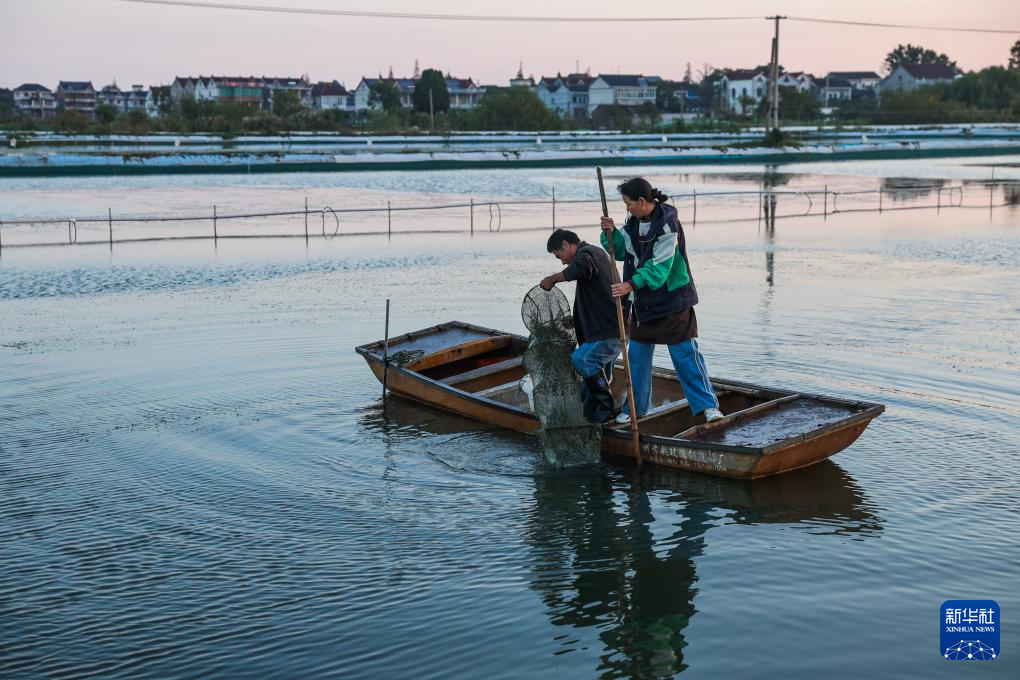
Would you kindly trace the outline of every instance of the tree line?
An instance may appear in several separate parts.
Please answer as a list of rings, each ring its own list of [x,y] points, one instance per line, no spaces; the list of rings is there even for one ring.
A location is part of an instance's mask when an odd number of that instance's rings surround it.
[[[472,109],[452,109],[446,79],[438,69],[424,69],[412,94],[410,109],[403,107],[401,91],[392,80],[380,79],[372,88],[369,100],[372,109],[357,114],[336,110],[316,110],[304,106],[294,91],[274,90],[270,109],[256,109],[240,103],[199,100],[187,96],[171,101],[167,91],[157,103],[161,115],[152,118],[140,109],[122,113],[105,104],[97,107],[94,121],[73,110],[60,110],[53,120],[40,121],[27,118],[10,108],[0,107],[0,127],[95,134],[123,133],[136,134],[157,133],[280,134],[292,131],[403,133],[432,130],[439,132],[482,130],[569,130],[584,127],[630,130],[660,130],[660,113],[684,110],[677,84],[666,81],[658,83],[656,105],[649,102],[637,110],[619,106],[601,108],[592,121],[565,120],[545,106],[533,90],[526,87],[490,88]],[[965,74],[950,83],[931,85],[907,92],[885,92],[882,97],[840,102],[832,118],[839,123],[879,124],[1020,121],[1020,39],[1012,46],[1007,65]],[[821,123],[820,105],[811,93],[781,87],[780,119],[788,123]],[[946,55],[922,46],[900,45],[886,55],[885,64],[890,71],[898,64],[942,64],[955,69],[957,64]],[[672,129],[738,129],[739,125],[764,120],[764,100],[745,117],[714,110],[710,119],[702,121],[675,121]],[[717,83],[725,71],[712,70],[695,86],[702,101],[717,100]]]

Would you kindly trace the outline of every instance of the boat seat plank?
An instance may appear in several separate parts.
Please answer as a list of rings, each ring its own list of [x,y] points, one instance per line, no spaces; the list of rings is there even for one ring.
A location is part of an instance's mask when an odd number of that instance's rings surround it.
[[[442,365],[509,346],[513,338],[507,334],[481,338],[444,348],[431,354],[427,354],[416,360],[405,365],[407,369],[420,372]]]
[[[440,381],[446,384],[454,386],[458,384],[479,378],[484,377],[523,365],[523,357],[518,356],[504,361],[475,369],[448,377]]]
[[[681,399],[676,401],[667,402],[651,409],[643,416],[638,419],[639,430],[642,423],[679,412],[689,407],[689,403],[687,399]],[[717,399],[730,393],[729,389],[721,389],[716,392]],[[630,430],[630,424],[628,423],[623,425],[618,425],[613,429]]]

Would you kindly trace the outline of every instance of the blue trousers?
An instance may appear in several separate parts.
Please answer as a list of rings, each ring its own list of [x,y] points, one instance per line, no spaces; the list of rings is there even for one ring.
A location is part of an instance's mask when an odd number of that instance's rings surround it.
[[[693,338],[667,347],[679,381],[692,412],[696,415],[709,408],[718,408],[719,404],[709,379],[707,368],[703,357],[699,350],[696,339]],[[636,409],[639,416],[644,415],[649,410],[652,390],[652,361],[655,345],[631,340],[628,346],[628,352]],[[629,413],[629,406],[624,406],[623,412]]]
[[[572,354],[571,358],[574,369],[582,379],[580,387],[582,400],[586,402],[589,396],[588,391],[583,379],[597,375],[600,369],[605,369],[607,378],[612,379],[613,367],[622,350],[622,346],[619,338],[613,338],[582,343]]]
[[[596,375],[600,369],[605,369],[607,377],[611,378],[613,366],[622,349],[621,342],[617,337],[608,339],[585,342],[572,352],[571,358],[574,369],[582,378],[589,377]]]

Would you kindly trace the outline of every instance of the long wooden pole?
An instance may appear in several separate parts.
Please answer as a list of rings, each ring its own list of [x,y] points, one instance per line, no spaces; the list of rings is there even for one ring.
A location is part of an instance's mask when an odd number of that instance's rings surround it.
[[[614,297],[619,333],[622,349],[628,404],[630,409],[632,441],[635,457],[639,466],[643,464],[638,426],[638,421],[633,390],[629,360],[626,332],[621,299]],[[621,283],[620,275],[615,263],[615,250],[613,238],[615,230],[610,230],[608,237],[609,246],[607,250],[610,259],[614,284]],[[608,209],[601,168],[596,167],[602,206],[603,216],[608,217]]]
[[[384,342],[384,365],[383,388],[383,406],[386,407],[388,384],[389,350],[389,342],[388,331],[389,325],[390,299],[386,299]]]

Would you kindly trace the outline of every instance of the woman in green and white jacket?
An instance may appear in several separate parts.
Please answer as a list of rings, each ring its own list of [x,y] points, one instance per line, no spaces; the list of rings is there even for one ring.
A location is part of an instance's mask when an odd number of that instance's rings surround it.
[[[698,329],[694,307],[698,299],[686,252],[684,234],[675,208],[667,203],[668,198],[640,176],[620,184],[618,189],[630,216],[622,228],[616,229],[612,218],[602,217],[602,245],[624,263],[623,282],[613,286],[613,295],[622,299],[630,330],[628,349],[636,409],[639,417],[647,412],[651,401],[651,372],[654,347],[658,344],[666,345],[685,396],[694,415],[703,414],[708,421],[722,417],[706,366],[697,344]],[[624,408],[616,421],[623,423],[629,421],[629,408]],[[613,235],[612,248],[609,242],[610,231]]]

